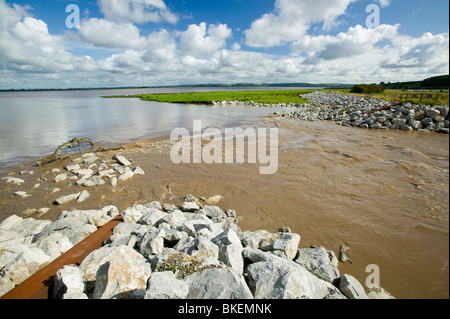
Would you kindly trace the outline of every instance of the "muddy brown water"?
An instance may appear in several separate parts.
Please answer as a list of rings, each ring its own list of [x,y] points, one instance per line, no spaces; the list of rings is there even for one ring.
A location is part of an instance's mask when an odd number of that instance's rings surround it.
[[[300,246],[321,245],[338,253],[340,244],[350,246],[349,256],[355,264],[339,263],[340,274],[352,274],[364,284],[368,275],[365,267],[374,264],[380,267],[381,286],[399,299],[436,298],[449,298],[449,135],[393,131],[377,131],[342,127],[329,122],[307,122],[285,119],[261,119],[259,125],[269,127],[279,126],[279,171],[273,175],[259,175],[259,164],[172,164],[169,153],[172,143],[159,139],[134,142],[126,145],[127,151],[120,152],[145,170],[146,176],[136,176],[114,189],[108,184],[88,189],[92,196],[82,204],[71,203],[60,207],[51,204],[57,197],[81,191],[81,187],[66,181],[57,184],[53,182],[55,175],[51,170],[69,164],[69,160],[37,168],[28,164],[16,167],[10,175],[24,179],[25,183],[20,186],[12,186],[0,181],[0,221],[12,214],[22,215],[29,208],[50,207],[51,211],[41,218],[54,220],[60,211],[68,209],[95,209],[107,205],[116,205],[121,211],[136,203],[143,203],[155,200],[170,203],[181,204],[181,198],[188,194],[207,197],[221,195],[225,198],[217,205],[224,209],[235,209],[243,219],[239,225],[243,231],[265,229],[274,232],[282,226],[288,226],[302,237]],[[27,191],[32,197],[22,199],[12,195],[19,190]],[[114,151],[97,155],[110,163]],[[62,189],[57,193],[51,194],[56,187]],[[40,187],[31,189],[38,182]],[[48,180],[37,180],[43,176]]]

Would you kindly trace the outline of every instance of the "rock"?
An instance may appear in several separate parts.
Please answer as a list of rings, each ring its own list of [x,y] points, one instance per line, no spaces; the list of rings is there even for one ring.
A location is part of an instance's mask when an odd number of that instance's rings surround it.
[[[120,164],[124,166],[131,166],[131,162],[126,159],[125,157],[116,155],[113,159],[117,161]]]
[[[22,223],[23,222],[23,218],[16,215],[11,215],[11,216],[7,218],[2,222],[0,224],[0,231],[7,230]]]
[[[75,220],[83,224],[88,224],[93,225],[97,227],[102,227],[110,221],[115,217],[119,215],[118,210],[115,206],[107,206],[99,210],[91,210],[83,211],[79,210],[63,211],[58,215],[58,219],[70,218]]]
[[[78,266],[74,265],[65,266],[58,271],[54,279],[54,284],[53,295],[54,299],[69,299],[64,297],[65,295],[72,296],[70,299],[75,299],[72,297],[75,296],[81,297],[84,293],[85,286],[82,274]]]
[[[144,299],[186,299],[189,292],[189,288],[188,284],[181,280],[178,280],[173,272],[169,271],[163,272],[153,273],[148,281],[148,287]]]
[[[151,274],[151,269],[150,265],[144,257],[128,246],[113,247],[106,258],[106,262],[102,264],[96,273],[96,281],[93,296],[94,299],[127,299],[134,291],[147,288],[147,282]]]
[[[350,248],[344,245],[342,245],[340,246],[339,259],[340,261],[345,263],[346,262],[351,262],[349,263],[353,264],[353,261],[349,259],[347,255]]]
[[[199,210],[200,208],[198,204],[194,202],[184,202],[181,208],[182,211],[187,212],[195,212]]]
[[[111,178],[110,183],[112,187],[116,187],[117,185],[118,179],[116,177],[112,177],[114,178]]]
[[[161,211],[157,209],[150,209],[145,211],[145,212],[139,220],[138,223],[144,225],[150,226],[154,226],[157,222],[168,215],[168,214]]]
[[[210,197],[205,201],[208,205],[213,206],[219,204],[220,201],[224,199],[224,197],[220,195],[215,196],[211,197]]]
[[[54,260],[71,249],[73,245],[66,235],[56,232],[47,237],[44,238],[38,242],[36,242],[38,248],[42,249],[47,255],[51,257],[52,260]]]
[[[46,226],[37,234],[33,236],[33,243],[38,243],[46,237],[58,232],[66,236],[74,246],[96,231],[97,227],[90,225],[86,225],[72,218],[63,218],[55,222],[51,223]]]
[[[349,275],[345,275],[341,277],[339,285],[339,290],[349,299],[369,299],[363,287],[359,281],[355,278]]]
[[[77,194],[73,194],[61,197],[55,200],[55,204],[59,205],[63,205],[75,200],[79,197],[81,193],[75,193]]]
[[[164,237],[165,233],[164,229],[160,230],[155,228],[152,228],[144,234],[139,244],[139,251],[144,257],[148,257],[152,255],[158,255],[162,253],[164,249]]]
[[[11,177],[5,177],[1,179],[4,180],[5,180],[6,183],[10,184],[19,185],[24,183],[26,182],[22,179]]]
[[[242,274],[243,272],[244,263],[242,254],[243,250],[243,247],[240,240],[235,231],[230,228],[226,230],[216,237],[210,241],[215,244],[219,247],[219,260],[231,268],[238,273]]]
[[[300,240],[301,240],[300,235],[291,233],[277,233],[275,234],[270,234],[264,237],[261,241],[259,245],[261,250],[266,251],[271,251],[278,256],[292,260],[296,257]]]
[[[10,262],[4,266],[0,273],[0,277],[9,277],[15,285],[19,285],[29,277],[39,270],[47,265],[51,260],[50,256],[44,253],[44,251],[36,247],[25,247],[22,253],[21,253]]]
[[[374,289],[369,289],[369,291],[367,294],[369,298],[369,299],[384,300],[395,299],[395,297],[394,297],[384,289],[382,288],[378,288]]]
[[[78,180],[76,184],[79,185],[86,187],[90,187],[99,186],[105,184],[105,181],[99,176],[93,176],[87,180],[85,179]]]
[[[81,169],[80,165],[78,164],[73,164],[75,165],[70,165],[65,167],[65,169],[69,172],[73,172]]]
[[[145,175],[145,171],[141,168],[138,166],[132,171],[134,175]]]
[[[270,262],[260,262],[252,264],[248,266],[249,285],[254,295],[255,299],[324,299],[329,293],[327,283],[319,279],[313,275],[303,267],[291,261],[284,259],[277,259]]]
[[[128,180],[134,176],[134,175],[133,171],[129,170],[128,170],[119,177],[119,181],[122,181],[123,182]]]
[[[62,174],[57,175],[54,180],[57,183],[68,179],[68,174],[66,173],[60,173]]]
[[[90,193],[85,190],[81,192],[77,199],[77,203],[81,203],[83,202],[91,196]]]
[[[143,217],[145,208],[142,206],[136,205],[134,206],[129,208],[121,213],[121,215],[123,218],[124,222],[129,223],[138,223],[141,218]]]
[[[319,247],[315,248],[299,249],[298,252],[298,256],[295,262],[302,266],[319,278],[325,281],[332,283],[340,277],[339,269],[333,265],[329,257],[329,253],[327,251],[324,247]]]
[[[212,299],[216,300],[237,299],[253,299],[253,296],[242,275],[227,269],[208,269],[194,274],[184,279],[184,281],[189,285],[189,291],[187,299]]]

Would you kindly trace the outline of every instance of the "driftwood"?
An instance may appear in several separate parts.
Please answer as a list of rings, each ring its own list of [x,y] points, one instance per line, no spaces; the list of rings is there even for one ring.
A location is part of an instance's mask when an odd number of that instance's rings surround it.
[[[66,153],[62,154],[63,150],[67,148],[73,148],[76,146],[80,147],[78,146],[81,144],[91,144],[93,147],[94,143],[88,138],[84,138],[78,139],[79,138],[74,138],[74,139],[59,146],[53,154],[47,157],[36,163],[39,167],[40,166],[48,164],[52,162],[65,159],[69,157],[70,157],[70,155]]]
[[[394,107],[404,104],[402,103],[395,103],[397,104],[393,104],[379,109],[368,112],[367,115],[369,115],[379,111],[387,110],[393,107]]]

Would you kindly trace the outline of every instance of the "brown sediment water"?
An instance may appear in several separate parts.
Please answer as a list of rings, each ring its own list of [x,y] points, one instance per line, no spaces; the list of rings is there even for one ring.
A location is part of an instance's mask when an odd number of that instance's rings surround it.
[[[51,211],[42,219],[55,219],[62,209],[94,209],[107,205],[116,205],[121,211],[136,203],[144,203],[154,200],[170,203],[180,204],[181,198],[188,194],[207,197],[221,195],[225,198],[217,205],[224,209],[235,209],[243,219],[239,225],[243,231],[265,229],[274,232],[284,225],[302,236],[301,248],[319,244],[338,253],[340,244],[350,247],[349,257],[355,264],[339,263],[341,274],[347,273],[353,275],[364,285],[367,277],[366,266],[379,265],[381,286],[398,298],[449,298],[449,136],[441,134],[382,130],[378,131],[342,127],[330,122],[306,122],[295,120],[261,118],[259,125],[265,127],[279,127],[279,169],[275,175],[259,175],[260,164],[172,164],[169,153],[173,143],[163,139],[134,142],[126,145],[127,150],[120,152],[145,170],[146,176],[136,176],[113,189],[109,184],[87,189],[92,196],[82,204],[51,205],[57,197],[82,191],[70,181],[54,184],[52,169],[69,164],[69,160],[37,168],[27,165],[15,168],[16,172],[23,170],[26,174],[12,176],[25,179],[25,183],[20,186],[0,184],[2,191],[0,195],[0,221],[12,214],[22,215],[29,208],[51,207]],[[17,190],[27,191],[32,197],[22,199],[12,195]],[[98,154],[101,159],[111,160],[113,152]],[[61,188],[60,193],[50,193],[56,187]],[[39,187],[31,189],[35,183],[40,183]],[[48,179],[38,181],[39,176]],[[26,172],[33,171],[33,176]]]

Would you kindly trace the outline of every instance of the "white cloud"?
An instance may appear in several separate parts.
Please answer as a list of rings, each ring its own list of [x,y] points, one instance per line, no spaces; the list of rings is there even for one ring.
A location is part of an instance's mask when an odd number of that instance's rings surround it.
[[[151,22],[158,22],[165,21],[171,23],[175,23],[179,20],[178,16],[170,11],[164,1],[160,0],[97,0],[98,4],[101,11],[107,20],[118,22],[132,22],[140,24]]]
[[[277,0],[275,3],[275,11],[264,15],[259,19],[253,22],[250,29],[244,31],[247,45],[253,47],[272,47],[299,40],[306,34],[311,24],[321,22],[324,29],[329,29],[336,21],[338,17],[344,14],[349,4],[356,0],[306,0],[302,1],[294,0]]]
[[[188,29],[183,32],[179,32],[180,39],[179,43],[179,47],[182,52],[186,54],[195,55],[208,53],[212,53],[225,46],[226,44],[226,40],[232,36],[232,30],[228,28],[226,24],[211,25],[207,28],[207,24],[203,22],[198,25],[189,25]]]
[[[382,7],[383,8],[388,7],[392,2],[392,0],[377,0],[380,4]]]
[[[113,48],[141,49],[145,47],[147,43],[146,38],[141,36],[138,28],[134,25],[130,23],[117,23],[102,19],[92,18],[91,19],[82,21],[79,31],[79,34],[82,40],[95,45],[104,47]]]

